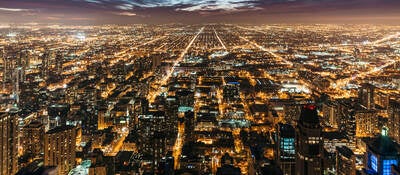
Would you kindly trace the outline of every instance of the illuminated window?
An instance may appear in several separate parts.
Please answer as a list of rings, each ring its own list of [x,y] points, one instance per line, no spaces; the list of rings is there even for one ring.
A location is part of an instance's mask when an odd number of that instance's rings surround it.
[[[396,167],[398,163],[397,160],[383,160],[383,175],[390,175],[391,173],[391,165],[396,165]]]
[[[370,168],[376,172],[378,172],[377,163],[377,157],[374,155],[369,153],[369,158],[370,156],[369,161],[370,161],[369,164]]]
[[[295,154],[295,151],[294,138],[283,138],[281,141],[281,148],[283,151],[284,152],[290,154]]]

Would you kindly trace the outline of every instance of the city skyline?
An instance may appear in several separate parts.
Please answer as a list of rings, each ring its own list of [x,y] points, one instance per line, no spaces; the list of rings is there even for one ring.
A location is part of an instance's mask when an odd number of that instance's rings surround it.
[[[90,0],[0,0],[0,146],[0,175],[244,175],[400,175],[400,0]]]

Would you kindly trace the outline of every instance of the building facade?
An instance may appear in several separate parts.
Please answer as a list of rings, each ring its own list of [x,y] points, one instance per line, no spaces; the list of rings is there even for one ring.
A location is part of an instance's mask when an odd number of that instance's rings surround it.
[[[57,166],[58,174],[68,174],[69,171],[74,168],[75,164],[76,150],[76,128],[73,126],[60,126],[48,131],[45,135],[44,144],[44,157],[45,155],[44,162],[45,166]]]
[[[276,160],[278,165],[282,171],[284,175],[294,175],[295,173],[296,154],[295,145],[295,130],[293,126],[292,125],[279,123],[277,126],[277,130],[276,147]]]
[[[302,108],[302,110],[296,129],[296,175],[321,175],[323,166],[322,162],[323,154],[323,149],[322,128],[319,121],[319,117],[317,113],[316,106],[312,105],[307,105]]]
[[[8,175],[9,174],[13,174],[17,173],[18,167],[18,152],[17,147],[18,143],[17,126],[18,116],[16,113],[12,113],[6,112],[8,113],[0,113],[0,143],[1,147],[0,152],[1,156],[0,157],[0,174]]]
[[[383,127],[382,135],[378,136],[367,142],[367,150],[365,154],[365,164],[363,173],[369,175],[392,175],[392,166],[396,166],[399,165],[400,156],[399,149],[399,145],[392,140],[387,134],[387,129]]]

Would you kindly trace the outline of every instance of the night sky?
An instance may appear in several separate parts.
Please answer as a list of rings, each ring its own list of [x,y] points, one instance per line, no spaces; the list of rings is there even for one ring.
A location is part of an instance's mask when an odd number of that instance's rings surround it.
[[[0,23],[44,23],[83,24],[123,24],[146,23],[213,23],[213,22],[258,24],[263,23],[369,23],[392,24],[400,24],[400,0],[0,0]]]

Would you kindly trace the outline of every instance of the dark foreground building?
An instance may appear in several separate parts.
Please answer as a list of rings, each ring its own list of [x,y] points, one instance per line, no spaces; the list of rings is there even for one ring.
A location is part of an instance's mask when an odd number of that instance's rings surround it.
[[[302,110],[296,129],[296,149],[297,153],[296,158],[296,175],[321,175],[322,173],[323,144],[322,133],[322,128],[320,124],[319,119],[315,105],[307,105],[302,108]]]

